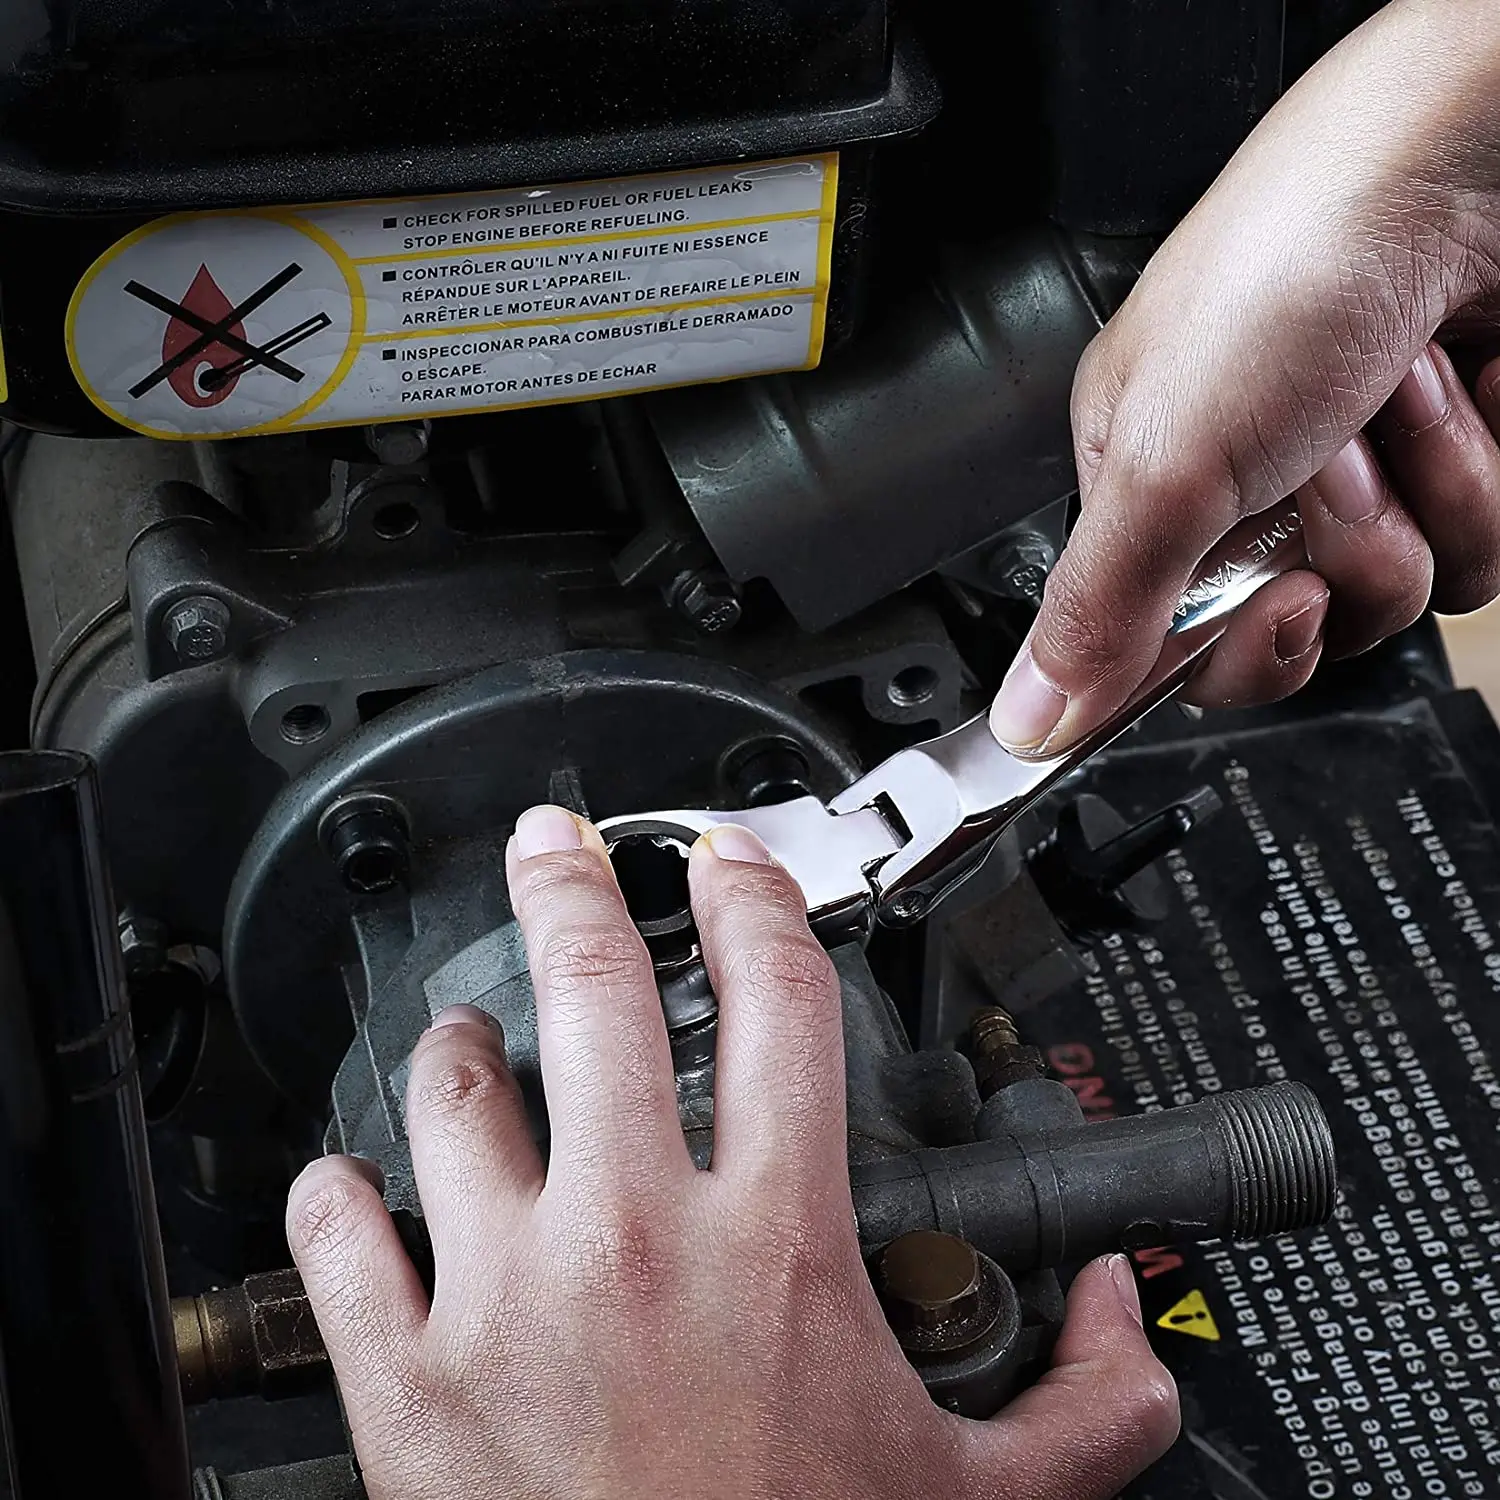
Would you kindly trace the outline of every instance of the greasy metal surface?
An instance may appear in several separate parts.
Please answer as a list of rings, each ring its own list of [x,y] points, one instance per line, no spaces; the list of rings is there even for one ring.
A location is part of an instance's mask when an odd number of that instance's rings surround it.
[[[299,1273],[289,1269],[251,1276],[241,1285],[222,1288],[191,1297],[173,1299],[172,1312],[183,1398],[191,1403],[256,1394],[273,1399],[301,1391],[327,1371],[328,1357]]]
[[[899,1332],[919,1328],[931,1331],[971,1321],[980,1304],[980,1261],[972,1246],[955,1236],[931,1230],[917,1230],[893,1240],[877,1256],[874,1267],[881,1299],[889,1321]]]

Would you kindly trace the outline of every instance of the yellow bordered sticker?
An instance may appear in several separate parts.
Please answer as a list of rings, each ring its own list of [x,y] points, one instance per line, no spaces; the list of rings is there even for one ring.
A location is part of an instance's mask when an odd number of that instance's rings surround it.
[[[111,247],[86,273],[69,304],[65,337],[74,375],[94,405],[126,428],[165,440],[228,437],[468,413],[580,400],[816,366],[823,350],[838,184],[838,158],[830,155],[490,193],[180,215],[154,221]]]

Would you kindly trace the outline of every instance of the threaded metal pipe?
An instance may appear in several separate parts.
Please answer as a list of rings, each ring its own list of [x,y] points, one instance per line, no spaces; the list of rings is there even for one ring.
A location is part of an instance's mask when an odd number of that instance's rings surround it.
[[[914,1229],[931,1228],[962,1237],[1013,1273],[1086,1259],[1109,1251],[1214,1239],[1250,1240],[1311,1227],[1328,1220],[1336,1203],[1337,1171],[1331,1130],[1315,1095],[1302,1084],[1284,1083],[1216,1096],[1196,1104],[1089,1125],[1044,1123],[1028,1131],[1024,1111],[1015,1111],[1008,1134],[969,1145],[914,1153],[855,1168],[851,1179],[862,1241],[868,1250]]]
[[[1302,1083],[1286,1082],[1216,1097],[1201,1105],[1215,1121],[1229,1165],[1230,1209],[1227,1237],[1247,1241],[1321,1224],[1332,1214],[1337,1188],[1337,1172],[1331,1128],[1315,1095]]]

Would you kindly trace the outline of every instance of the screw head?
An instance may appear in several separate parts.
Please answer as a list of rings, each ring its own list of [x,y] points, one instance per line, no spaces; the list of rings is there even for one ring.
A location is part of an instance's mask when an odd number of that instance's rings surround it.
[[[705,570],[688,574],[679,583],[675,591],[675,606],[684,618],[705,634],[715,634],[730,629],[738,623],[742,615],[742,605],[732,582],[724,575]]]
[[[1044,536],[1028,534],[999,547],[990,557],[986,568],[1000,591],[1019,600],[1035,603],[1040,601],[1047,577],[1056,561],[1056,551]]]
[[[910,891],[895,898],[890,904],[888,910],[890,918],[898,922],[905,923],[915,922],[925,913],[928,903],[926,895],[918,891]]]
[[[169,608],[165,623],[168,642],[179,659],[186,663],[200,663],[220,658],[227,650],[231,615],[227,606],[214,596],[202,595],[185,598]]]
[[[430,439],[430,423],[425,421],[418,423],[374,424],[367,428],[365,434],[366,445],[380,464],[393,467],[405,467],[421,462],[427,455]]]

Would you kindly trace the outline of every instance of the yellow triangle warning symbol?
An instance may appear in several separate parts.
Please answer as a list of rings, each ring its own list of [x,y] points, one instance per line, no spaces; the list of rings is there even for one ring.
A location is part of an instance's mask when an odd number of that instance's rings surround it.
[[[1159,1327],[1210,1341],[1219,1341],[1221,1336],[1211,1312],[1201,1291],[1193,1290],[1184,1296],[1156,1321]]]

